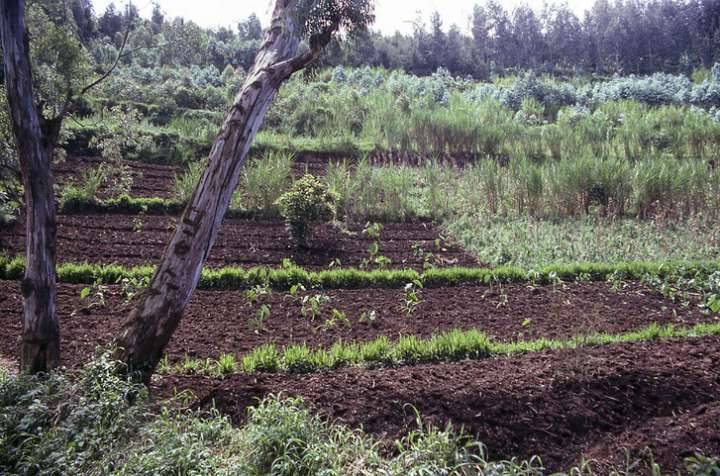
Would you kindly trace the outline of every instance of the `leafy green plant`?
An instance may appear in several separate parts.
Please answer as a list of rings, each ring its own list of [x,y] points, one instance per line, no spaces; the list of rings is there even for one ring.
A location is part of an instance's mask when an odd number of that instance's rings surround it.
[[[234,354],[222,354],[218,359],[216,363],[216,367],[218,375],[227,375],[237,373],[239,368],[239,365]]]
[[[312,225],[316,223],[329,222],[333,217],[335,197],[334,193],[328,190],[325,184],[313,176],[308,174],[293,183],[291,189],[280,197],[276,202],[284,219],[295,244],[299,247],[307,247]]]
[[[301,292],[305,292],[306,290],[305,286],[301,284],[295,284],[291,286],[290,285],[289,293],[292,298],[297,298]]]
[[[107,307],[107,302],[106,297],[109,291],[109,287],[103,284],[102,279],[96,279],[92,286],[83,288],[80,293],[80,299],[84,306],[80,310],[81,312],[88,313],[95,309],[101,309]]]
[[[403,289],[404,291],[403,310],[407,317],[408,316],[412,315],[421,302],[419,294],[419,290],[423,288],[422,282],[418,280],[414,280],[411,282],[406,284]]]
[[[323,306],[331,301],[330,296],[323,294],[317,294],[313,295],[305,295],[301,300],[301,306],[300,313],[303,318],[310,318],[311,321],[314,321],[321,311]]]
[[[378,320],[378,316],[376,311],[374,310],[366,310],[361,313],[359,320],[359,322],[363,323],[367,323],[371,325],[375,325],[376,324]]]
[[[351,328],[351,324],[345,312],[339,310],[334,308],[331,312],[331,317],[324,322],[322,328],[325,331],[332,329],[341,324]]]
[[[256,311],[254,316],[249,322],[250,328],[257,332],[264,330],[264,320],[271,315],[271,306],[267,304],[262,304]]]
[[[143,276],[137,277],[132,277],[122,277],[117,281],[120,285],[121,293],[127,305],[141,292],[149,285],[149,279]]]
[[[243,293],[246,300],[247,300],[252,304],[256,304],[261,297],[269,295],[271,292],[270,288],[267,285],[261,284],[253,286],[247,290]]]
[[[248,373],[257,372],[313,372],[358,365],[381,366],[410,365],[420,363],[450,362],[468,359],[476,360],[501,355],[512,355],[549,350],[570,349],[619,343],[692,338],[720,335],[720,324],[698,324],[688,327],[650,325],[640,329],[618,334],[598,333],[579,334],[565,339],[548,339],[543,337],[533,340],[521,340],[514,342],[493,341],[483,333],[475,329],[464,331],[457,329],[422,338],[412,335],[401,337],[393,342],[386,336],[379,336],[374,341],[360,342],[338,341],[328,348],[316,348],[311,350],[307,345],[292,345],[279,350],[274,344],[265,345],[253,350],[243,358],[243,371]],[[203,367],[208,359],[200,359],[192,368]],[[208,375],[214,375],[212,365],[207,369]],[[531,326],[531,322],[522,328]]]

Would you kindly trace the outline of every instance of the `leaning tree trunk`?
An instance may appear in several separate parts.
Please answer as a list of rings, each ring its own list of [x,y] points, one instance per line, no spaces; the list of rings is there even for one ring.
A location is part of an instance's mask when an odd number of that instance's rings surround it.
[[[20,369],[31,374],[46,371],[58,366],[60,353],[59,338],[59,326],[55,310],[55,248],[56,220],[51,163],[54,140],[49,138],[56,137],[59,123],[44,120],[34,106],[28,42],[24,19],[25,0],[2,0],[0,8],[0,26],[3,49],[4,69],[8,101],[21,168],[25,193],[26,219],[26,270],[21,286],[24,304]]]
[[[239,180],[246,156],[267,110],[283,82],[296,71],[303,68],[316,58],[324,44],[316,44],[308,53],[298,54],[299,38],[291,13],[293,0],[276,0],[272,21],[265,40],[257,54],[253,65],[223,124],[211,150],[207,167],[190,200],[164,253],[154,277],[125,322],[118,342],[119,354],[132,372],[137,372],[143,380],[148,381],[180,321],[186,306],[200,278],[203,266],[208,256]]]

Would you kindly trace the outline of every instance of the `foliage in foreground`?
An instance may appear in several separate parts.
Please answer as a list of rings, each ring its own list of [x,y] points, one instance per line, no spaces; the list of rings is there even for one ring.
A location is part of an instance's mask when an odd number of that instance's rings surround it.
[[[311,414],[300,399],[270,396],[249,411],[247,423],[238,429],[216,413],[204,414],[177,410],[177,401],[158,406],[149,402],[145,389],[118,375],[119,365],[102,356],[89,364],[75,378],[60,372],[41,377],[11,376],[0,369],[0,469],[1,474],[76,475],[316,475],[454,475],[541,476],[546,474],[540,459],[487,462],[483,446],[449,426],[442,430],[423,425],[418,416],[418,429],[396,443],[396,456],[386,457],[380,450],[380,443],[358,430],[331,423]],[[689,475],[716,474],[719,461],[704,457],[687,460]],[[591,464],[571,470],[570,474],[588,476],[592,474]]]

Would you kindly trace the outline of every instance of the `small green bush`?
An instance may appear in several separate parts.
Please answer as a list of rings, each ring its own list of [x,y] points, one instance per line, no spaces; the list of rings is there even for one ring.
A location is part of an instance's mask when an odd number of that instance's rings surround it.
[[[282,195],[276,202],[292,237],[298,247],[306,247],[308,243],[308,236],[311,230],[311,226],[316,223],[323,223],[328,222],[333,218],[336,198],[335,194],[329,190],[325,184],[310,174],[306,174],[294,183],[291,190]]]

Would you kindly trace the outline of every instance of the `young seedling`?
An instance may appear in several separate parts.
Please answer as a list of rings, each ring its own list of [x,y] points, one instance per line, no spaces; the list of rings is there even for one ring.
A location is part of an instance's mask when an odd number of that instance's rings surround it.
[[[370,223],[368,222],[362,232],[362,234],[375,239],[368,247],[368,252],[369,258],[363,259],[360,267],[363,269],[368,267],[371,263],[381,268],[389,265],[390,261],[387,257],[379,256],[380,248],[379,240],[381,231],[383,227],[380,223]]]
[[[500,292],[499,301],[496,307],[496,308],[505,307],[508,305],[509,301],[509,297],[504,287],[501,284],[500,288]]]
[[[266,304],[262,304],[259,309],[255,312],[255,316],[249,321],[250,328],[254,330],[255,333],[259,333],[260,331],[264,330],[264,319],[270,316],[271,312],[271,307]]]
[[[323,305],[330,302],[331,298],[327,295],[319,294],[317,295],[309,296],[307,295],[302,298],[301,303],[301,314],[304,319],[310,317],[310,321],[314,321],[321,311]]]
[[[576,278],[576,282],[579,283],[590,283],[592,279],[591,275],[588,273],[580,273]]]
[[[119,279],[118,284],[120,284],[122,296],[126,305],[130,303],[133,299],[136,296],[146,288],[148,284],[148,280],[145,276],[140,278],[134,277],[130,278],[126,277]]]
[[[256,285],[249,289],[244,292],[244,297],[252,304],[257,303],[260,297],[270,294],[270,290],[268,286],[262,285]]]
[[[378,239],[380,238],[380,235],[383,228],[383,225],[379,223],[373,223],[367,222],[362,232],[362,234],[366,235],[371,238]]]
[[[93,309],[106,307],[107,304],[106,299],[106,294],[108,291],[108,286],[102,284],[102,280],[98,278],[93,285],[82,289],[80,293],[80,298],[84,305],[79,311],[86,314],[90,313]],[[77,310],[72,312],[72,315],[76,315]]]
[[[291,286],[289,292],[291,297],[295,299],[296,298],[297,298],[300,292],[305,292],[306,290],[305,286],[301,284],[296,284]]]
[[[622,273],[617,271],[612,272],[607,278],[607,282],[611,285],[610,290],[613,292],[619,292],[621,288],[625,286]]]
[[[442,264],[442,258],[437,257],[431,252],[427,252],[423,249],[419,243],[413,243],[411,246],[411,250],[414,257],[422,259],[423,263],[423,270],[430,269],[434,268],[436,264]]]
[[[392,261],[388,258],[384,256],[377,256],[374,260],[374,262],[379,269],[383,269],[389,267],[392,263]]]
[[[367,323],[371,325],[374,325],[377,321],[378,317],[376,311],[374,310],[371,310],[367,311],[363,311],[359,319],[359,322],[363,323]]]
[[[324,322],[322,327],[325,332],[335,327],[339,324],[343,324],[347,326],[347,327],[351,327],[351,324],[345,312],[339,310],[334,308],[332,311],[332,317]]]
[[[132,222],[133,224],[133,232],[135,233],[139,233],[143,231],[144,227],[144,223],[142,214],[140,215],[135,217]]]
[[[404,293],[403,310],[408,317],[413,314],[420,303],[419,290],[423,287],[421,282],[417,280],[412,281],[414,282],[408,283],[404,286]]]

